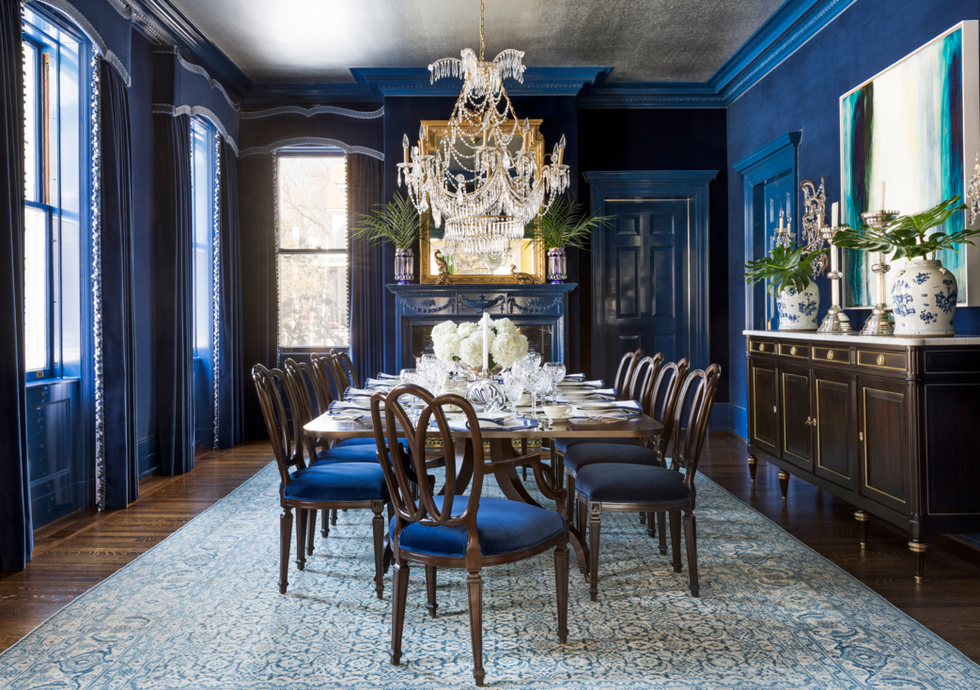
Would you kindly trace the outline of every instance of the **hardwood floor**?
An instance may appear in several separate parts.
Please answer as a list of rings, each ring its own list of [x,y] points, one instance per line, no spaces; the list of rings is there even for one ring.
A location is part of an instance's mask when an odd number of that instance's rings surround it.
[[[752,487],[745,461],[744,442],[730,435],[711,436],[702,457],[702,472],[861,581],[974,660],[980,663],[980,552],[949,537],[930,537],[924,584],[914,585],[906,534],[873,518],[867,550],[860,550],[853,507],[798,479],[790,479],[789,501],[783,505],[775,468],[760,461],[756,485]],[[7,648],[79,595],[141,555],[243,483],[271,461],[271,451],[266,443],[253,443],[230,450],[201,454],[192,473],[178,477],[150,477],[141,482],[141,498],[125,510],[106,514],[89,511],[76,513],[37,531],[34,559],[24,572],[0,573],[0,651]]]

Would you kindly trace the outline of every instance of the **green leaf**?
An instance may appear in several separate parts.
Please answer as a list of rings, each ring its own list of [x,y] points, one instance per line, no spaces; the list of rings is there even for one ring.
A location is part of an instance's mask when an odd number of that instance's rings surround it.
[[[370,214],[361,214],[359,218],[360,227],[351,228],[351,236],[356,239],[366,239],[371,245],[388,241],[394,244],[397,249],[410,249],[418,238],[421,224],[421,218],[411,200],[396,192],[391,201],[385,204],[375,204]]]
[[[525,227],[525,239],[541,242],[545,249],[568,247],[587,249],[589,239],[593,230],[599,227],[611,227],[614,216],[584,215],[584,208],[582,204],[566,197],[557,197],[547,211]]]

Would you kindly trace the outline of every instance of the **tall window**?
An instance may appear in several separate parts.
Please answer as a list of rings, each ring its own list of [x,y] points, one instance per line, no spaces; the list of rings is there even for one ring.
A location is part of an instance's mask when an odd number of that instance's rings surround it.
[[[280,151],[277,157],[278,215],[279,343],[281,349],[310,350],[349,346],[348,298],[349,272],[349,250],[347,212],[346,157],[342,152],[321,151]]]
[[[213,250],[215,211],[214,202],[216,179],[216,165],[215,154],[216,128],[205,119],[195,118],[191,122],[193,213],[193,252],[194,394],[196,445],[212,446],[214,433],[213,420],[214,370],[213,359],[214,337],[214,255]]]
[[[26,367],[29,380],[63,375],[63,362],[78,362],[80,355],[76,324],[79,317],[79,292],[76,288],[79,268],[81,173],[79,40],[31,10],[25,8],[22,39],[25,93],[25,215],[24,318]]]

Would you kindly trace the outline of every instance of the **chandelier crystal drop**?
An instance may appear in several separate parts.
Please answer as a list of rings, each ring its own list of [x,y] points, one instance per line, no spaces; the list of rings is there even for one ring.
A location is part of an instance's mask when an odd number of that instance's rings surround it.
[[[407,135],[403,137],[404,162],[397,164],[399,184],[405,184],[418,213],[430,212],[434,226],[444,225],[444,240],[450,246],[460,247],[467,255],[500,255],[510,250],[510,242],[523,239],[525,226],[547,210],[557,196],[567,189],[570,181],[569,167],[563,164],[565,136],[554,147],[549,162],[539,167],[530,145],[530,123],[519,120],[503,86],[503,79],[511,78],[523,83],[523,52],[511,49],[504,50],[491,61],[483,60],[483,8],[481,3],[480,58],[469,48],[461,50],[461,59],[443,58],[429,65],[431,83],[444,78],[462,78],[464,83],[450,119],[447,132],[431,154],[422,147],[425,137],[424,127],[420,128],[419,144],[411,147]]]

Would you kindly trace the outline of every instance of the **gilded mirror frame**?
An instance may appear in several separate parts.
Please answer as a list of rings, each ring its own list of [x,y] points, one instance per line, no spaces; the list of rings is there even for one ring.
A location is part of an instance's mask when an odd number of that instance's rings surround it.
[[[442,242],[430,240],[430,228],[428,216],[423,219],[420,231],[420,284],[436,284],[439,277],[437,271],[433,274],[434,266],[433,253]],[[423,120],[421,124],[425,135],[422,144],[422,153],[426,154],[436,151],[441,138],[445,136],[449,127],[449,120]],[[508,267],[508,272],[504,275],[486,273],[460,274],[450,274],[453,284],[517,283],[517,279],[511,275]],[[528,147],[535,152],[535,159],[539,170],[544,168],[545,143],[540,131],[541,119],[529,119],[530,130]],[[534,242],[531,248],[523,251],[531,253],[533,257],[533,272],[522,266],[517,269],[532,275],[538,283],[545,283],[546,274],[545,251],[540,243]],[[508,129],[516,125],[512,119],[503,124]],[[438,245],[433,247],[434,241]]]

